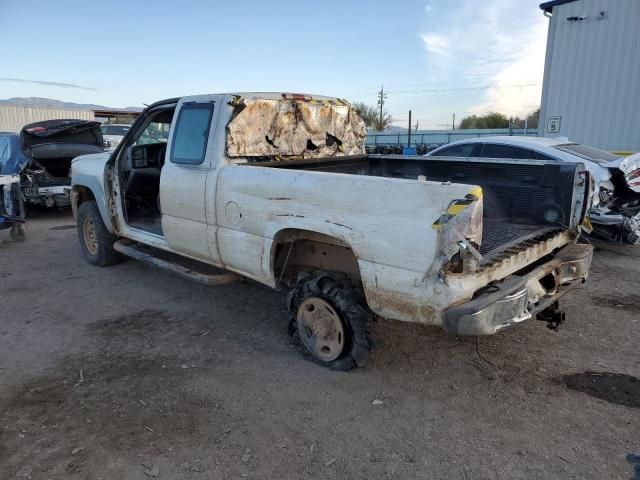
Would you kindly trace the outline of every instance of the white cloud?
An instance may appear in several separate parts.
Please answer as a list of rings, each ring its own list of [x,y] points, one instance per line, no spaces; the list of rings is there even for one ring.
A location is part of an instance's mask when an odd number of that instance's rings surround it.
[[[443,37],[439,35],[433,34],[422,34],[421,37],[424,43],[428,53],[435,55],[444,56],[448,54],[449,48],[449,44],[447,40]]]
[[[545,57],[545,47],[547,30],[545,24],[537,24],[523,37],[523,46],[519,49],[517,58],[497,70],[494,75],[493,87],[486,91],[484,100],[472,106],[470,110],[479,113],[491,110],[502,112],[511,115],[523,115],[532,111],[539,107],[541,96],[541,85],[543,76]],[[514,85],[527,85],[522,87],[514,87]]]
[[[541,86],[513,88],[513,85],[541,84],[543,76],[547,21],[540,12],[537,1],[509,0],[495,0],[491,3],[474,0],[447,1],[445,11],[441,8],[434,14],[427,15],[427,28],[420,34],[426,51],[428,74],[439,85],[472,87],[493,86],[487,90],[480,91],[469,99],[467,110],[478,113],[490,110],[501,111],[510,115],[521,115],[529,112],[539,105]]]

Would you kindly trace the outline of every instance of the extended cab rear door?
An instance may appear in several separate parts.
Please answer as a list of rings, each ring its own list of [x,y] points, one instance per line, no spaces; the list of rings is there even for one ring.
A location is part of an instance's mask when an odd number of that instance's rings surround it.
[[[221,102],[224,97],[219,95],[205,95],[203,96],[185,97],[180,100],[175,113],[160,182],[160,200],[162,216],[162,227],[166,241],[173,251],[204,260],[212,261],[207,240],[207,223],[205,203],[207,176],[213,162],[212,146]],[[209,224],[215,223],[215,219],[210,219]]]

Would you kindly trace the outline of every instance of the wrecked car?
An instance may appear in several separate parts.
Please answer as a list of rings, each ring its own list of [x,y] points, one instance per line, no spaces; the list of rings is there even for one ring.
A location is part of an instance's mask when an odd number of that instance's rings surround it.
[[[440,326],[453,335],[491,335],[535,317],[555,327],[564,317],[557,300],[587,279],[593,247],[577,242],[588,206],[591,180],[583,165],[535,160],[480,160],[369,155],[364,150],[366,127],[349,102],[338,98],[286,93],[240,93],[173,98],[148,106],[113,153],[80,156],[72,161],[72,203],[81,250],[87,261],[98,266],[113,265],[127,256],[206,284],[217,285],[245,277],[288,292],[289,328],[305,356],[324,366],[344,370],[364,365],[372,346],[368,326],[374,316]],[[168,130],[168,137],[156,134]]]
[[[19,185],[26,205],[34,205],[63,208],[69,206],[70,172],[71,160],[76,156],[104,151],[103,140],[99,122],[82,120],[59,119],[33,123],[23,127],[19,135],[12,133],[0,133],[0,150],[3,150],[2,143],[6,146],[6,158],[3,162],[3,171],[5,175],[18,175],[20,179]]]
[[[19,144],[16,135],[0,134],[0,231],[9,229],[11,238],[15,241],[23,241],[25,238],[25,233],[23,227],[25,223],[25,216],[24,199],[19,185],[20,181],[19,175],[11,173],[20,170],[20,164],[27,161],[20,155],[14,155],[13,152],[20,151]]]
[[[579,162],[584,164],[591,174],[595,185],[593,192],[589,214],[589,220],[593,227],[593,235],[610,241],[640,244],[640,154],[626,158],[588,146],[571,142],[566,138],[552,138],[517,136],[489,136],[480,138],[460,140],[441,147],[426,155],[432,157],[450,156],[476,158],[480,157],[491,158],[534,159],[568,162]]]

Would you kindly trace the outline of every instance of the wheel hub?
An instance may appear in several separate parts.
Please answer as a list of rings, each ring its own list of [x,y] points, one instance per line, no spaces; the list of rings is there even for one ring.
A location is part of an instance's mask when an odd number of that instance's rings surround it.
[[[85,245],[87,249],[92,255],[96,255],[98,250],[98,241],[95,226],[91,218],[88,217],[84,219],[82,227],[83,231],[83,237]]]
[[[300,306],[297,315],[297,324],[300,337],[307,349],[315,356],[324,361],[331,361],[337,359],[343,351],[345,339],[344,332],[343,323],[340,317],[336,311],[329,303],[322,299],[317,297],[307,298]]]

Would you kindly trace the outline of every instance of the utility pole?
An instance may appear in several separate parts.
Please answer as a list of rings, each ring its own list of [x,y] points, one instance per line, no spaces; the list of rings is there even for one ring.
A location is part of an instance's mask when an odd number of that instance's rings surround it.
[[[411,110],[409,110],[408,129],[408,145],[406,146],[410,147],[411,145],[411,140],[412,122],[412,114]]]
[[[383,123],[383,109],[385,100],[387,96],[384,92],[384,88],[382,84],[380,92],[378,92],[378,96],[379,116],[379,123],[381,127]]]
[[[452,130],[456,131],[455,130],[455,113],[453,113],[452,118]]]

